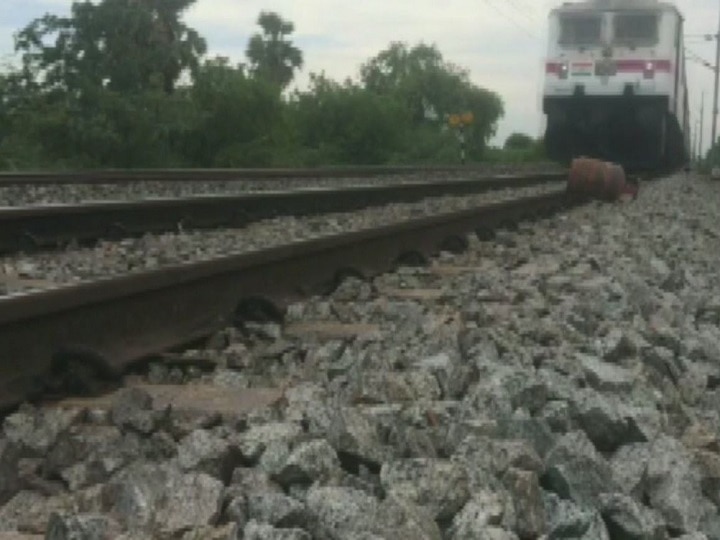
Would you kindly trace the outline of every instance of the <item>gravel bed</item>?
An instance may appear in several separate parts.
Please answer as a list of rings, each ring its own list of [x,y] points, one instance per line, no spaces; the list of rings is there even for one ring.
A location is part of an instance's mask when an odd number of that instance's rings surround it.
[[[108,406],[44,409],[27,406],[4,420],[0,442],[0,532],[43,535],[47,538],[180,538],[278,540],[340,539],[507,540],[538,538],[715,540],[720,538],[720,289],[717,209],[720,205],[720,185],[678,178],[642,187],[638,201],[614,205],[594,204],[499,234],[493,241],[472,241],[466,254],[440,256],[430,268],[403,268],[365,283],[349,278],[332,294],[292,305],[282,323],[247,322],[214,335],[201,349],[153,363],[139,381],[149,386],[119,390]],[[219,413],[214,403],[193,412],[164,408],[152,392],[168,384],[244,397],[265,388],[280,389],[272,404]]]
[[[181,197],[216,194],[237,194],[260,191],[362,185],[401,184],[415,182],[434,182],[439,179],[478,178],[492,174],[517,174],[530,171],[539,172],[554,172],[558,170],[557,166],[551,164],[501,165],[484,167],[480,170],[460,172],[403,174],[372,177],[305,178],[250,179],[231,181],[138,181],[119,183],[83,183],[60,185],[0,185],[0,207],[51,204],[67,204],[94,201],[121,200],[138,200],[155,197]]]
[[[72,283],[154,269],[169,265],[195,262],[335,234],[374,227],[412,218],[467,208],[488,203],[561,189],[564,183],[560,182],[517,189],[500,190],[467,196],[450,196],[426,199],[415,203],[396,203],[350,212],[303,217],[285,216],[257,222],[241,229],[203,230],[152,235],[112,242],[104,241],[93,247],[40,253],[29,255],[16,255],[0,258],[0,293],[7,294],[42,288],[47,286]],[[3,274],[41,282],[2,284]]]

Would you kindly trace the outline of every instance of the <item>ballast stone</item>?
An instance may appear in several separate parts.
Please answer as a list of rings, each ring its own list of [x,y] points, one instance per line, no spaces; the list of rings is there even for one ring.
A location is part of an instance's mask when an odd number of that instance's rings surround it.
[[[389,455],[388,449],[381,443],[376,426],[370,415],[358,407],[340,407],[334,412],[327,436],[329,442],[339,454],[344,454],[365,463],[369,463],[379,467]]]
[[[467,472],[459,463],[445,460],[416,458],[395,460],[385,463],[380,472],[381,483],[386,492],[398,498],[407,500],[427,511],[436,520],[442,521],[451,519],[465,504],[470,498],[469,478]]]
[[[250,492],[246,494],[247,516],[248,520],[269,524],[276,527],[286,528],[301,527],[305,526],[306,518],[304,505],[300,502],[293,498],[281,493],[271,493],[273,492],[257,493]]]
[[[119,391],[113,400],[110,411],[111,419],[116,426],[124,431],[129,430],[134,430],[144,435],[148,435],[153,432],[164,418],[167,411],[154,410],[153,405],[153,399],[151,395],[143,389],[137,388],[126,388]]]
[[[527,441],[541,459],[543,460],[555,443],[556,437],[545,420],[539,417],[529,417],[516,414],[510,417],[503,417],[497,420],[497,430],[496,434],[497,438],[521,440]]]
[[[231,476],[233,471],[242,459],[239,448],[232,442],[206,430],[195,430],[179,442],[177,460],[181,469],[185,471],[203,472],[222,481],[227,481]]]
[[[595,518],[596,513],[594,509],[582,508],[570,500],[561,498],[557,494],[550,492],[543,492],[542,496],[546,519],[547,529],[547,534],[549,538],[582,538],[590,528]]]
[[[535,472],[510,468],[503,477],[503,482],[510,493],[514,508],[515,518],[514,531],[522,538],[535,538],[545,534],[547,526],[546,520],[538,477]]]
[[[630,410],[600,393],[589,389],[584,389],[577,392],[576,397],[573,403],[575,414],[574,419],[598,449],[602,451],[612,451],[628,443],[645,441],[645,436],[629,414]]]
[[[71,467],[84,464],[99,463],[105,460],[111,460],[123,463],[133,456],[129,456],[123,450],[123,437],[121,431],[114,426],[96,425],[81,425],[67,430],[61,433],[53,446],[45,456],[42,469],[45,476],[51,476],[61,474]]]
[[[20,531],[30,534],[45,534],[50,517],[56,512],[65,513],[74,510],[72,501],[62,496],[45,497],[34,491],[22,490],[0,508],[0,536]]]
[[[512,504],[499,494],[485,489],[475,492],[472,497],[454,517],[448,535],[454,540],[473,540],[480,530],[495,526],[501,527],[507,504]]]
[[[280,422],[271,422],[268,423],[251,426],[249,430],[238,435],[237,442],[242,455],[245,460],[252,462],[257,462],[261,457],[267,448],[274,442],[281,442],[288,443],[297,439],[302,433],[300,426],[294,423]]]
[[[542,483],[562,498],[571,500],[579,506],[585,508],[598,508],[601,494],[608,491],[613,491],[611,479],[611,469],[605,460],[595,449],[592,443],[583,432],[575,431],[562,436],[546,458],[546,468]]]
[[[590,386],[598,391],[605,392],[615,392],[619,393],[631,390],[634,378],[630,370],[600,360],[592,356],[584,354],[578,354],[577,357],[583,369],[586,378]]]
[[[45,538],[47,540],[96,540],[102,538],[117,538],[120,533],[120,525],[112,519],[105,515],[82,514],[70,515],[65,515],[57,513],[53,513],[50,517]]]
[[[357,534],[359,530],[387,540],[395,538],[411,538],[419,540],[441,540],[442,536],[438,527],[432,518],[420,508],[407,501],[399,500],[391,496],[382,501],[354,489],[338,487],[312,487],[307,495],[306,506],[313,524],[309,530],[314,537],[330,540],[343,540]]]
[[[651,453],[651,447],[650,443],[632,443],[619,448],[612,456],[609,461],[612,472],[612,479],[615,485],[624,493],[638,499],[642,497],[646,486],[646,479],[645,472]]]
[[[460,463],[470,472],[471,476],[481,470],[489,472],[499,478],[510,468],[531,471],[541,475],[544,470],[544,464],[527,440],[516,440],[494,439],[487,436],[467,435],[458,445],[451,459]]]
[[[690,532],[697,530],[703,515],[703,497],[700,486],[701,478],[700,474],[687,450],[679,441],[666,436],[661,436],[652,444],[646,470],[647,484],[647,491],[651,506],[660,511],[668,525],[679,531]]]
[[[658,512],[644,506],[630,496],[620,493],[601,494],[601,513],[610,533],[614,537],[620,537],[641,540],[651,540],[664,538],[666,524]]]
[[[209,524],[219,515],[221,498],[223,486],[221,482],[203,473],[184,473],[172,465],[137,462],[119,473],[103,487],[101,497],[103,510],[116,519],[125,528],[131,531],[152,530],[159,534],[173,534],[190,527]]]
[[[280,470],[274,476],[278,483],[286,487],[296,483],[305,483],[310,484],[317,481],[326,481],[341,467],[337,454],[331,445],[324,438],[299,444],[294,449]]]
[[[242,540],[312,540],[312,536],[302,529],[292,528],[276,528],[268,524],[255,521],[250,521],[245,526],[241,536],[237,536],[231,540],[238,540],[242,537]]]
[[[30,455],[44,456],[52,447],[60,435],[78,421],[80,416],[80,410],[48,409],[37,409],[31,406],[23,406],[20,410],[5,418],[3,425],[3,431],[8,441],[16,445],[25,456]]]

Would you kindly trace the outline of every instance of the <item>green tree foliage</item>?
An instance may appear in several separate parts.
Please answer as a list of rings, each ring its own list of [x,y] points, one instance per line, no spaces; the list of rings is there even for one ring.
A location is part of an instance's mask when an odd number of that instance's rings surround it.
[[[535,141],[529,136],[525,134],[521,133],[512,133],[506,140],[504,147],[507,150],[527,150],[533,147]]]
[[[62,168],[87,167],[144,167],[181,165],[183,161],[173,148],[173,142],[184,129],[183,125],[187,120],[186,97],[181,95],[168,96],[161,91],[139,93],[126,95],[105,89],[87,93],[81,101],[64,95],[57,96],[39,95],[34,97],[31,111],[20,111],[15,125],[21,126],[20,134],[26,139],[41,145],[43,158],[38,165],[49,163]],[[84,104],[92,104],[90,109]]]
[[[25,78],[19,73],[6,68],[5,72],[0,74],[0,169],[28,169],[51,164],[45,162],[43,149],[39,141],[33,138],[29,123],[35,118],[39,117],[41,113],[33,106],[32,91],[28,90]]]
[[[504,112],[502,100],[494,93],[476,86],[470,81],[468,73],[444,59],[436,47],[420,43],[410,49],[405,43],[392,43],[389,48],[381,52],[361,67],[361,78],[366,88],[372,92],[396,97],[408,108],[414,125],[418,126],[431,122],[436,118],[443,119],[454,113],[473,112],[476,122],[466,131],[470,156],[479,157],[488,141],[494,134],[499,120]]]
[[[525,162],[540,162],[547,161],[547,157],[544,146],[544,140],[541,138],[536,140],[527,135],[519,133],[512,133],[506,140],[503,148],[489,148],[484,157],[485,161],[494,162],[514,163]]]
[[[205,63],[195,76],[191,94],[197,115],[197,121],[187,140],[186,151],[192,163],[206,167],[220,166],[227,167],[266,165],[272,164],[274,150],[284,142],[282,126],[283,120],[283,105],[277,92],[265,81],[248,77],[241,67],[232,67],[225,58],[216,58]]]
[[[73,3],[70,17],[65,18],[48,14],[34,21],[17,34],[16,49],[22,53],[25,75],[44,87],[78,91],[100,87],[119,92],[137,92],[161,87],[166,93],[172,93],[180,74],[186,69],[194,69],[206,48],[206,44],[196,31],[183,24],[179,16],[197,0],[104,0],[96,5],[88,1]]]
[[[195,0],[104,0],[99,3],[75,2],[68,18],[47,15],[34,21],[18,33],[15,47],[22,55],[22,69],[11,76],[23,90],[22,105],[9,106],[15,115],[15,124],[21,127],[22,135],[43,149],[44,160],[61,167],[107,166],[118,167],[159,166],[183,162],[172,147],[184,129],[187,94],[174,91],[182,71],[196,69],[198,60],[205,50],[205,42],[197,33],[180,22],[180,16]],[[12,139],[4,144],[14,147]],[[18,157],[16,151],[6,153]]]
[[[303,53],[286,38],[295,31],[293,23],[286,21],[274,12],[262,12],[256,22],[262,29],[262,33],[253,35],[248,44],[246,55],[250,62],[251,71],[254,76],[269,82],[282,89],[286,88],[293,79],[295,70],[300,69],[303,64]]]
[[[331,163],[365,164],[384,163],[401,150],[403,140],[407,135],[408,119],[405,109],[392,98],[371,93],[348,81],[343,84],[336,83],[323,75],[312,74],[310,90],[296,94],[291,106],[300,145],[305,149],[304,161],[310,164]]]
[[[295,27],[276,13],[262,12],[258,20],[262,32],[253,36],[247,46],[248,68],[232,64],[225,58],[206,59],[204,38],[182,22],[182,15],[196,0],[86,0],[74,2],[68,18],[49,14],[30,23],[17,34],[16,47],[23,61],[19,67],[0,69],[0,169],[81,168],[290,166],[297,165],[407,163],[446,163],[459,161],[458,134],[447,125],[447,114],[472,112],[476,121],[466,131],[469,159],[492,159],[485,149],[504,110],[499,96],[472,83],[465,71],[444,60],[436,46],[393,44],[361,66],[359,82],[336,82],[323,75],[312,75],[309,87],[289,95],[283,93],[302,64],[303,54],[289,39]]]

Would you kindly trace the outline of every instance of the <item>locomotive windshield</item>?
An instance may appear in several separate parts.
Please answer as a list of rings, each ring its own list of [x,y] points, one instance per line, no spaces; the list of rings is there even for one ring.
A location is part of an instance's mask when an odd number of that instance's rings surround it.
[[[560,18],[560,38],[559,42],[561,45],[578,46],[595,45],[600,43],[601,39],[601,27],[602,20],[600,16],[588,15],[573,15]]]
[[[631,14],[616,14],[614,18],[614,40],[616,44],[632,46],[651,46],[657,44],[658,40],[658,15],[655,13],[633,13]]]

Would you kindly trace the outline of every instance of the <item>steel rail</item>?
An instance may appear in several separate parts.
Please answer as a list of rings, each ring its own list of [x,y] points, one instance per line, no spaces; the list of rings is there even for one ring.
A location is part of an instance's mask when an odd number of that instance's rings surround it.
[[[73,241],[81,242],[134,236],[150,232],[244,226],[254,221],[285,215],[303,216],[331,212],[351,211],[369,206],[395,202],[412,202],[425,198],[446,195],[462,195],[506,188],[524,187],[564,179],[560,174],[530,174],[526,175],[499,175],[473,179],[458,179],[436,182],[421,182],[380,185],[362,185],[334,188],[307,188],[282,191],[267,191],[228,195],[196,196],[177,198],[154,198],[126,201],[109,201],[75,204],[40,205],[0,208],[0,254],[58,247]]]
[[[35,171],[25,172],[0,172],[0,185],[55,185],[85,183],[122,183],[146,181],[175,182],[221,181],[324,178],[343,177],[366,177],[424,173],[472,173],[493,174],[487,166],[471,166],[452,165],[448,166],[359,166],[308,168],[276,168],[218,169],[149,169],[95,170],[52,172]],[[529,164],[528,168],[538,168]],[[547,166],[555,166],[549,162]]]
[[[288,304],[312,294],[328,292],[339,276],[350,270],[366,277],[391,270],[407,252],[429,257],[453,239],[455,246],[470,231],[482,231],[530,217],[548,214],[575,203],[564,190],[558,189],[541,195],[500,202],[455,212],[429,216],[364,230],[324,237],[198,263],[180,265],[114,278],[110,278],[0,299],[0,410],[9,408],[43,391],[52,377],[68,358],[93,359],[94,369],[116,376],[134,362],[207,336],[231,323],[240,306],[259,297],[282,311]]]

